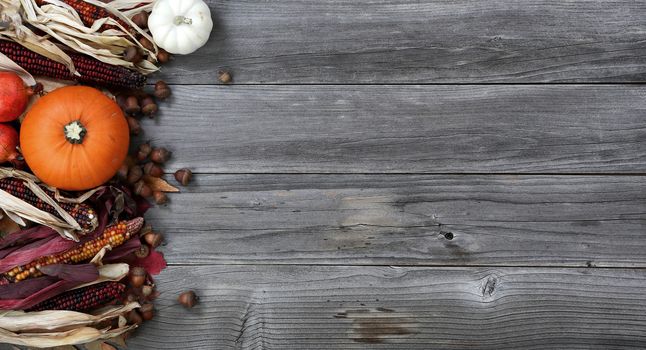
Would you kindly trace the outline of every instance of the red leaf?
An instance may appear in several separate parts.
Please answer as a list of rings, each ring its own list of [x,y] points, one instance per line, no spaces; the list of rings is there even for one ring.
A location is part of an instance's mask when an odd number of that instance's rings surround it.
[[[151,250],[149,255],[145,258],[142,259],[140,258],[133,261],[132,266],[136,266],[143,267],[148,273],[152,275],[156,275],[160,273],[164,269],[168,266],[163,256],[163,254],[154,250]]]

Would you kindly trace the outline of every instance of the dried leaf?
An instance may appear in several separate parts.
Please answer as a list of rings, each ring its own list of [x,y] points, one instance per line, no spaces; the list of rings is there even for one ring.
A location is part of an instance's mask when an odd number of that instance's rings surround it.
[[[144,175],[143,179],[146,184],[154,191],[171,192],[179,192],[179,189],[169,184],[168,182],[161,178],[153,177],[148,175]]]
[[[126,340],[126,334],[124,334],[110,339],[111,342],[115,344],[121,348],[127,348]]]
[[[96,280],[99,276],[99,272],[96,265],[90,264],[80,264],[76,265],[60,264],[55,264],[43,266],[39,269],[43,274],[72,282],[87,283]]]

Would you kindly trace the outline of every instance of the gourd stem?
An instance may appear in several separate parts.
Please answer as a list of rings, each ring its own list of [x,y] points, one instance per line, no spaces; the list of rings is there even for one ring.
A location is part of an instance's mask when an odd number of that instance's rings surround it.
[[[174,24],[178,26],[182,24],[187,24],[191,25],[192,24],[192,20],[193,19],[182,16],[176,16],[174,19]]]
[[[72,144],[81,144],[83,141],[87,133],[87,130],[78,119],[67,124],[63,127],[66,140]]]

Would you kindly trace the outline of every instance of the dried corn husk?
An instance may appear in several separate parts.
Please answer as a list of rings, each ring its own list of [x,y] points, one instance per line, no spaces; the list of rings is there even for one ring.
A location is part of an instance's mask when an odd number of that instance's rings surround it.
[[[117,317],[122,314],[136,308],[141,306],[135,302],[131,302],[126,305],[118,306],[109,306],[96,315],[72,311],[55,310],[34,312],[14,311],[10,311],[0,312],[0,329],[13,332],[36,332],[68,330],[72,327],[86,326]]]
[[[136,33],[148,39],[155,45],[150,35],[145,31],[137,26],[129,17],[140,11],[151,11],[153,0],[141,0],[137,1],[119,0],[108,3],[91,0],[85,0],[90,4],[104,8],[122,21],[128,24],[129,28],[125,28],[115,20],[111,18],[98,19],[91,27],[85,26],[75,10],[60,0],[46,0],[49,4],[39,7],[34,0],[0,0],[0,5],[5,8],[10,8],[12,13],[18,13],[20,18],[9,17],[14,25],[0,30],[0,36],[16,41],[34,51],[67,65],[74,72],[70,57],[65,54],[51,55],[48,51],[52,44],[47,37],[41,37],[35,42],[31,35],[20,35],[24,33],[32,33],[23,25],[16,27],[15,23],[24,22],[40,30],[69,48],[80,53],[88,55],[106,63],[138,70],[145,75],[157,71],[156,60],[157,47],[151,52],[145,49],[135,37],[130,28]],[[122,55],[124,50],[131,46],[137,46],[150,53],[147,60],[142,61],[136,65],[123,59]],[[106,24],[119,28],[101,31],[101,27]],[[133,7],[138,4],[145,4],[133,10]],[[36,44],[44,44],[39,47],[32,47]]]
[[[17,345],[26,346],[37,348],[46,348],[69,345],[78,345],[99,340],[104,340],[116,337],[133,329],[136,328],[136,324],[131,326],[126,326],[114,329],[98,329],[90,327],[81,327],[68,331],[62,332],[40,333],[16,333],[7,331],[0,329],[0,343],[5,343]]]
[[[38,197],[55,208],[61,219],[55,216],[39,209],[23,201],[4,191],[0,190],[0,208],[4,213],[21,226],[25,226],[24,219],[50,227],[66,238],[78,241],[76,233],[81,231],[81,227],[70,214],[63,210],[57,202],[46,194],[38,184],[40,181],[34,176],[25,172],[6,168],[0,168],[0,178],[13,177],[23,180],[28,188],[34,192]],[[57,199],[76,203],[86,199],[101,188],[97,188],[75,199],[64,198],[56,191]],[[55,191],[57,189],[49,188]]]
[[[51,59],[66,65],[72,73],[77,74],[73,64],[71,58],[57,46],[48,40],[37,35],[23,23],[23,18],[21,14],[21,9],[20,0],[0,0],[0,39],[11,40],[19,43],[30,50],[38,53]]]

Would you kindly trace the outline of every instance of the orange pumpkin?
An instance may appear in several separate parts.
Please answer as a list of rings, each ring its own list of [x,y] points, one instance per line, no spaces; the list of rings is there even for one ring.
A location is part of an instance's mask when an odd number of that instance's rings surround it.
[[[20,133],[20,141],[22,153],[27,163],[36,176],[49,185],[66,190],[86,190],[99,186],[114,176],[126,158],[129,145],[129,132],[127,123],[122,111],[116,103],[97,89],[80,86],[62,87],[47,94],[35,103],[22,122]]]

